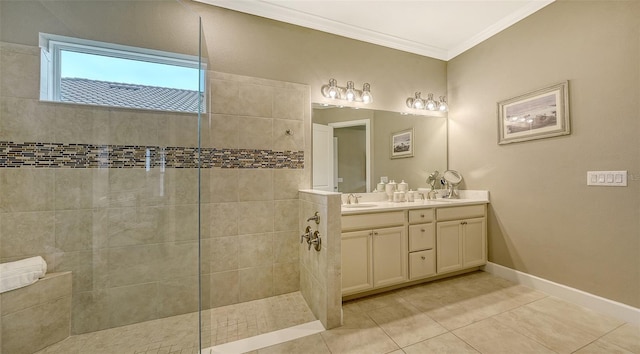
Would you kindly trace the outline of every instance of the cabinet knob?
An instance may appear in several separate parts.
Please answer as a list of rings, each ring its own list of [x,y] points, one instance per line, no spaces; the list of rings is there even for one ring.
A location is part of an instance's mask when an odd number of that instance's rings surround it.
[[[426,216],[424,214],[420,214],[420,217],[423,218]]]
[[[377,235],[378,235],[378,232],[375,232],[372,234]]]
[[[426,257],[425,256],[421,256],[422,261],[423,260],[426,260]]]
[[[426,230],[425,229],[421,229],[421,232],[425,232]]]

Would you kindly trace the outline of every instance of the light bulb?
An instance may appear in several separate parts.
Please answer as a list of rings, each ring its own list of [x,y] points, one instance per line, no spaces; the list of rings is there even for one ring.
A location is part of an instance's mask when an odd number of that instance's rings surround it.
[[[338,94],[337,81],[334,79],[330,79],[329,84],[328,94],[330,98],[337,98],[339,93]]]
[[[367,83],[366,82],[363,86],[363,91],[361,96],[362,100],[365,104],[371,103],[373,100],[370,90],[370,85]]]
[[[431,94],[430,92],[428,95],[428,98],[426,102],[426,109],[430,110],[431,111],[435,110],[437,106],[437,103],[434,101],[432,92]]]
[[[352,81],[348,81],[347,84],[347,89],[345,93],[346,99],[349,101],[354,101],[356,96],[356,94],[354,88],[354,84]]]
[[[421,97],[421,93],[420,92],[416,92],[415,94],[415,98],[413,101],[412,108],[417,109],[423,109],[424,107],[424,101]]]
[[[444,96],[440,96],[440,100],[438,109],[443,112],[448,110],[448,106],[446,102],[446,98]]]

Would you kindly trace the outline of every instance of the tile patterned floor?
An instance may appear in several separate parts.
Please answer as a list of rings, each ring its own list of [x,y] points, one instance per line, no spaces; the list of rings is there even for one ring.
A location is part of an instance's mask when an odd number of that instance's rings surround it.
[[[253,353],[390,353],[394,354],[451,353],[459,354],[470,353],[575,353],[579,354],[628,353],[640,354],[640,328],[516,284],[483,272],[477,272],[343,303],[344,317],[344,326],[293,341],[258,350]]]
[[[182,315],[119,327],[70,337],[60,342],[41,350],[37,354],[154,354],[195,354],[199,353],[198,336],[198,313],[190,313]],[[286,328],[316,320],[299,291],[282,295],[204,311],[202,316],[203,330],[203,347],[208,347]]]
[[[574,353],[578,354],[631,353],[640,354],[640,328],[482,272],[476,272],[465,275],[402,289],[343,303],[344,326],[251,352],[253,354],[278,353],[389,353],[393,354],[436,353]],[[73,336],[38,353],[161,354],[197,354],[197,314],[188,314],[77,336]],[[213,309],[203,313],[206,347],[237,340],[314,320],[300,293],[292,293],[276,297]]]

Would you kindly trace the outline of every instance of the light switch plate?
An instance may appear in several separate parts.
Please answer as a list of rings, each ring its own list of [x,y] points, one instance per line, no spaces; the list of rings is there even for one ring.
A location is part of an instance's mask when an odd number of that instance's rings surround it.
[[[622,187],[627,186],[627,171],[587,171],[587,185],[594,186],[617,186]]]

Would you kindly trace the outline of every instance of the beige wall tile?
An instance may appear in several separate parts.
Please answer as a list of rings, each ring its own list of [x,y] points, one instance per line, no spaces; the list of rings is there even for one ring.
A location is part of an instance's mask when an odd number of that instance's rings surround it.
[[[191,277],[176,278],[159,282],[158,287],[158,317],[162,318],[165,317],[178,315],[198,311],[199,296],[198,291],[198,276],[189,276]]]
[[[55,251],[55,219],[54,212],[13,212],[11,213],[0,213],[0,237],[2,237],[2,248],[0,251],[0,257],[5,258],[25,258],[38,255],[44,256],[44,255]]]
[[[54,171],[49,169],[30,169],[0,169],[0,208],[0,212],[25,211],[45,211],[54,209]]]
[[[164,248],[162,244],[151,244],[149,245],[128,246],[109,249],[107,254],[108,276],[108,288],[129,286],[140,283],[148,283],[158,281],[161,277],[162,266],[164,253]]]
[[[246,202],[238,203],[238,213],[239,217],[238,224],[238,234],[251,234],[263,232],[274,232],[274,206],[273,201],[257,201],[255,202]]]
[[[298,230],[299,218],[300,220],[299,211],[299,202],[296,198],[291,200],[278,200],[274,201],[274,229],[277,231],[289,231]],[[309,225],[315,225],[312,221]],[[311,228],[315,230],[314,226]]]
[[[165,120],[168,128],[160,131],[158,140],[161,145],[191,147],[198,147],[198,114],[180,113],[167,112],[162,114],[166,116]]]
[[[245,149],[263,149],[265,150],[272,149],[273,143],[273,119],[269,118],[262,118],[243,116],[239,116],[235,118],[237,121],[240,133],[238,139],[238,148]]]
[[[159,145],[159,129],[161,120],[167,119],[161,115],[150,112],[135,110],[112,108],[109,115],[109,130],[110,136],[109,143],[119,145]]]
[[[302,170],[298,169],[274,169],[274,199],[278,200],[283,199],[298,199],[298,190],[302,188],[304,175]]]
[[[284,88],[278,88],[274,90],[273,117],[275,118],[291,120],[296,120],[303,121],[305,109],[308,109],[309,104],[307,96],[305,93],[305,89],[300,88],[296,89]]]
[[[238,174],[238,201],[266,201],[273,200],[274,190],[274,186],[273,169],[239,169]]]
[[[119,247],[131,245],[152,244],[162,242],[168,238],[167,234],[169,222],[167,215],[167,208],[163,207],[128,207],[126,208],[112,208],[108,209],[108,243],[109,247]]]
[[[203,139],[202,147],[207,147],[226,148],[230,149],[239,147],[239,137],[241,130],[236,116],[221,114],[211,114],[204,117],[201,128],[203,133],[203,136],[209,140]]]
[[[300,243],[300,236],[297,231],[282,231],[273,233],[274,261],[276,263],[281,263],[298,262],[299,257],[298,250]]]
[[[70,334],[71,306],[71,296],[69,295],[49,302],[41,306],[42,317],[39,324],[40,328],[39,334],[37,340],[41,342],[41,349],[67,338]]]
[[[73,280],[73,292],[77,293],[86,291],[90,291],[96,288],[103,288],[106,284],[106,266],[100,258],[100,251],[87,251],[63,252],[56,255],[56,267],[51,270],[56,272],[67,271],[71,272]]]
[[[225,80],[209,79],[208,91],[210,95],[209,101],[209,111],[218,114],[240,114],[240,100],[239,83],[233,81]],[[211,78],[213,76],[208,73],[207,77]]]
[[[229,237],[220,237],[202,240],[203,250],[203,254],[207,261],[203,269],[208,273],[214,273],[238,269],[238,260],[239,248],[238,241],[239,237],[235,236]]]
[[[173,180],[170,168],[163,173],[158,169],[152,169],[148,171],[144,169],[108,169],[105,173],[108,180],[107,192],[108,204],[111,207],[138,206],[142,205],[146,206],[167,204],[168,196],[175,192],[175,187],[171,188],[170,184]]]
[[[197,204],[186,204],[184,205],[172,205],[166,207],[167,226],[166,241],[175,241],[179,242],[184,241],[198,241],[198,208]]]
[[[55,141],[60,143],[89,144],[109,144],[109,107],[92,107],[70,104],[58,103],[54,105],[55,119]]]
[[[158,293],[158,287],[157,283],[145,283],[122,287],[106,289],[107,305],[109,313],[109,326],[112,327],[151,320],[157,317]]]
[[[93,241],[93,221],[94,215],[91,209],[83,210],[61,210],[55,212],[55,246],[57,250],[67,252],[73,251],[90,250],[94,248]]]
[[[266,267],[259,267],[240,269],[238,272],[238,281],[239,287],[238,298],[239,302],[242,302],[259,299],[275,295],[274,294],[273,289],[273,271],[271,266]]]
[[[38,48],[29,47],[29,50],[14,50],[18,48],[10,48],[3,44],[0,54],[0,66],[11,70],[3,70],[0,82],[0,90],[3,96],[29,98],[35,99],[39,97],[39,84],[40,62]]]
[[[295,261],[288,263],[275,263],[273,266],[273,270],[274,280],[273,278],[274,295],[284,294],[300,290],[300,273],[299,262]]]
[[[189,276],[196,276],[198,273],[198,240],[183,242],[169,242],[161,244],[161,252],[162,254],[158,260],[160,264],[152,266],[156,268],[150,270],[151,273],[155,272],[159,274],[159,280],[165,280],[177,278],[183,278]]]
[[[55,210],[76,209],[87,209],[93,207],[93,171],[90,169],[58,169],[54,171],[55,179]]]
[[[238,203],[214,203],[210,205],[209,214],[203,214],[204,220],[201,222],[209,224],[210,233],[210,237],[216,237],[238,235],[238,221],[239,215],[243,215],[243,219],[247,215],[243,214],[239,214],[239,207]]]
[[[238,242],[238,268],[260,267],[258,266],[268,267],[272,265],[273,261],[273,233],[263,233],[259,234],[254,234],[237,236]]]
[[[96,290],[83,292],[73,294],[72,301],[72,334],[77,334],[86,333],[108,328],[109,315],[111,311],[107,301],[107,294],[106,290]]]
[[[0,139],[5,141],[24,142],[52,142],[54,138],[55,126],[55,120],[50,110],[54,108],[48,103],[41,103],[34,99],[15,98],[2,96],[0,99]]]
[[[210,289],[211,307],[218,307],[240,302],[239,301],[239,270],[216,273],[212,273],[210,279],[211,291]]]
[[[163,189],[157,192],[155,191],[158,189],[152,189],[151,193],[155,195],[156,194],[163,198],[164,202],[171,205],[180,204],[196,204],[198,201],[198,170],[194,168],[187,168],[183,169],[179,168],[168,168],[163,172],[159,173],[160,182],[158,187]],[[154,179],[153,178],[146,183],[153,183]]]
[[[302,121],[297,121],[278,119],[273,119],[273,142],[272,149],[278,151],[303,151],[305,138],[304,133],[304,125]],[[289,130],[290,134],[285,133]]]
[[[210,189],[211,195],[210,199],[212,203],[227,202],[238,202],[239,185],[238,183],[239,175],[239,171],[236,169],[231,169],[213,168],[210,172]]]
[[[272,117],[273,111],[274,87],[264,85],[247,83],[241,83],[239,86],[239,114],[242,115],[264,117]]]

